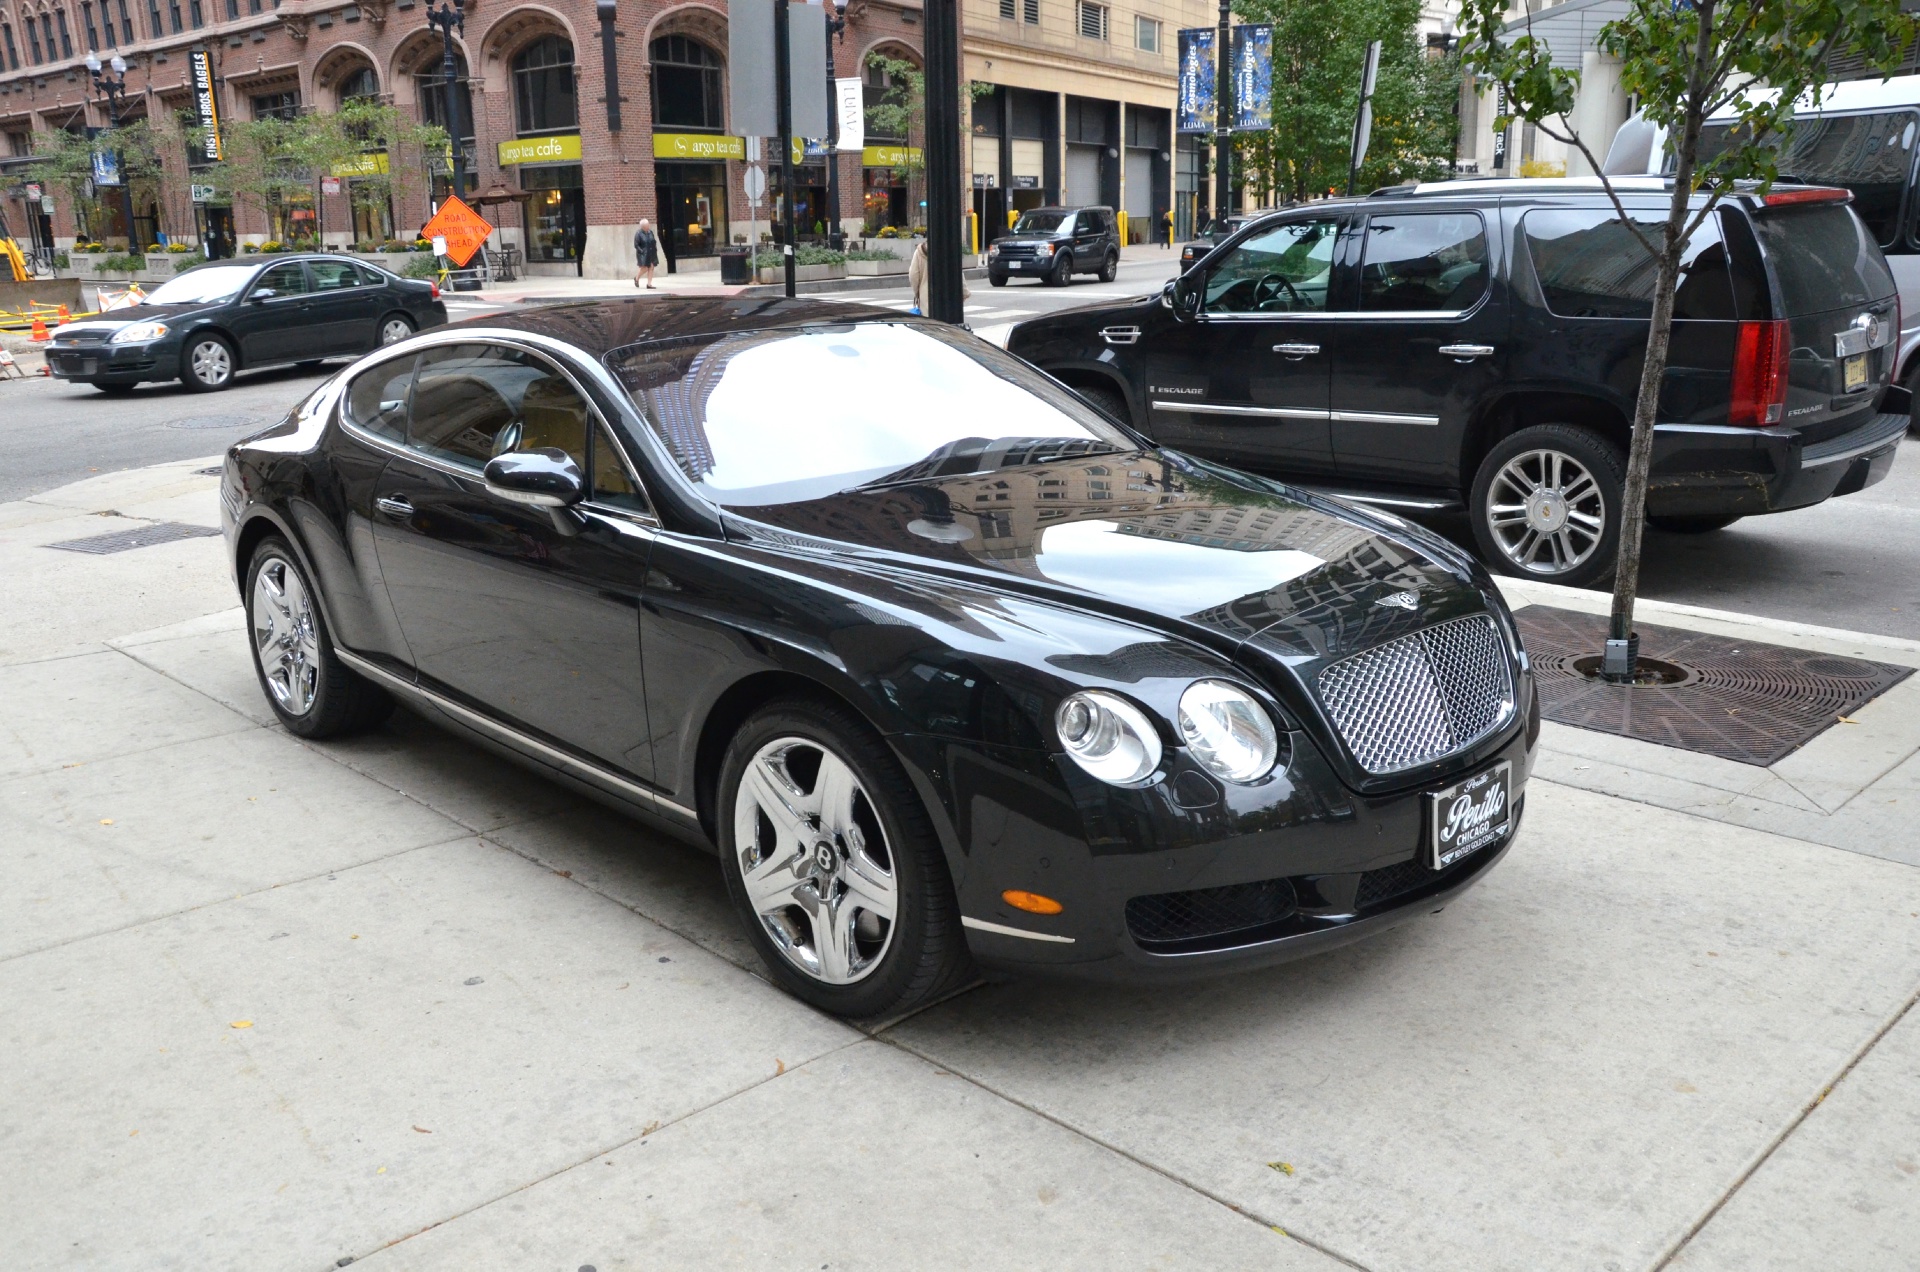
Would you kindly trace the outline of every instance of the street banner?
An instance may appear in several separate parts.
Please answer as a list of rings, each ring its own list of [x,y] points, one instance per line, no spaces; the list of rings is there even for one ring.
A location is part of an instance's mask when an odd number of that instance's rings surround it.
[[[1190,28],[1177,31],[1178,65],[1176,132],[1189,134],[1213,133],[1216,125],[1217,65],[1215,58],[1216,31],[1212,28]]]
[[[1266,131],[1272,128],[1272,25],[1250,24],[1233,27],[1231,33],[1234,131]]]
[[[841,152],[861,151],[865,146],[863,81],[858,78],[841,78],[835,80],[838,129],[836,147]]]
[[[189,54],[189,64],[198,126],[204,132],[198,147],[200,157],[208,162],[218,162],[224,159],[219,127],[219,118],[215,87],[215,75],[209,50],[195,47]]]
[[[494,227],[458,197],[450,194],[437,212],[422,229],[422,236],[431,240],[445,239],[445,251],[436,253],[447,256],[456,266],[464,267],[494,231]]]
[[[122,184],[118,156],[110,151],[96,150],[91,153],[93,183],[97,187],[116,187]]]
[[[1495,132],[1491,168],[1496,171],[1503,171],[1507,168],[1509,124],[1500,128]],[[1506,116],[1508,109],[1507,93],[1504,85],[1498,85],[1496,89],[1495,104],[1495,117],[1500,118]]]

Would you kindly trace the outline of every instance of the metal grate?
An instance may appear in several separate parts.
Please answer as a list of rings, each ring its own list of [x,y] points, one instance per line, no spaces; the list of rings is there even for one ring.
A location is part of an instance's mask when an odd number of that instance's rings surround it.
[[[1666,685],[1620,686],[1592,679],[1573,664],[1601,653],[1609,626],[1607,617],[1531,604],[1514,614],[1534,663],[1543,711],[1548,720],[1761,766],[1771,766],[1911,674],[1909,668],[1671,628],[1637,625],[1641,655],[1678,665],[1687,675],[1683,681]]]
[[[1492,617],[1481,613],[1439,624],[1352,656],[1324,669],[1318,677],[1320,695],[1338,730],[1362,768],[1373,774],[1393,773],[1427,763],[1471,745],[1503,724],[1514,711],[1514,691],[1509,665]]]
[[[270,421],[259,417],[237,414],[210,414],[179,417],[165,422],[164,427],[183,430],[218,430],[251,431],[266,427]]]
[[[43,546],[56,549],[95,555],[105,555],[192,538],[218,536],[222,532],[218,529],[182,523],[161,522],[136,527],[132,529],[78,539],[51,543]]]
[[[1135,897],[1126,904],[1126,919],[1130,934],[1143,946],[1159,946],[1207,939],[1260,928],[1283,922],[1294,914],[1297,900],[1290,880],[1281,878],[1236,885]]]

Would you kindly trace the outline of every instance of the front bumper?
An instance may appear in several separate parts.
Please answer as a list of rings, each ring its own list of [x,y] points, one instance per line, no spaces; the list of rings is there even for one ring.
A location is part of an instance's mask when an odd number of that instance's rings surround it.
[[[89,384],[130,384],[152,379],[171,379],[178,374],[178,347],[175,341],[163,339],[144,343],[134,342],[116,345],[108,342],[68,345],[56,340],[48,345],[46,352],[47,367],[54,378]]]
[[[1839,435],[1809,445],[1799,430],[1789,427],[1757,429],[1724,426],[1656,425],[1648,504],[1650,514],[1672,516],[1754,515],[1810,506],[1835,496],[1854,493],[1885,478],[1911,421],[1910,414],[1883,411]]]
[[[951,794],[945,799],[964,858],[957,892],[970,949],[978,964],[1001,971],[1131,982],[1176,981],[1289,961],[1357,940],[1438,908],[1477,882],[1507,852],[1519,828],[1531,755],[1530,728],[1512,727],[1506,741],[1475,749],[1473,763],[1420,787],[1377,797],[1358,795],[1343,785],[1304,734],[1292,734],[1293,756],[1285,771],[1259,787],[1212,787],[1221,798],[1209,807],[1182,808],[1175,792],[1195,789],[1179,767],[1152,788],[1128,791],[1094,782],[1064,758],[986,753],[919,740],[936,751],[913,757],[945,775]],[[1507,837],[1436,873],[1424,865],[1426,794],[1504,761],[1512,765],[1513,822]],[[1143,913],[1128,902],[1217,889],[1232,897],[1272,888],[1290,900],[1265,920],[1194,940],[1158,941],[1142,930]],[[1001,899],[1012,888],[1060,900],[1063,912],[1047,917],[1014,909]]]

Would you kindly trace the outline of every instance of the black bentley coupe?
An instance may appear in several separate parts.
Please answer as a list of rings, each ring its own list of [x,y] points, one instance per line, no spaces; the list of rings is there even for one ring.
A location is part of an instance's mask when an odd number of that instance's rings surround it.
[[[856,1018],[903,1010],[982,967],[1150,980],[1273,963],[1363,936],[1441,906],[1484,874],[1513,842],[1539,721],[1530,667],[1508,610],[1479,565],[1418,527],[1152,446],[1025,363],[959,330],[878,310],[808,301],[680,299],[564,304],[447,327],[382,349],[329,379],[280,423],[230,450],[221,490],[225,528],[263,691],[289,730],[316,739],[377,723],[397,700],[716,853],[744,924],[777,980],[814,1005]]]

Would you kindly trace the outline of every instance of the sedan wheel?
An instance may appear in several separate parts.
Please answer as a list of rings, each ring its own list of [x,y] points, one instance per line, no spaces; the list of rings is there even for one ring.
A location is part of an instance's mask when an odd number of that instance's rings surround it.
[[[271,708],[281,723],[298,736],[316,740],[375,725],[390,713],[394,704],[384,691],[346,667],[335,654],[322,613],[310,585],[285,540],[269,536],[256,548],[249,569],[246,596],[247,621],[256,671]]]
[[[407,318],[396,315],[383,320],[379,335],[379,344],[384,346],[393,344],[410,336],[414,331],[413,324]]]
[[[722,848],[727,884],[757,949],[778,981],[796,995],[828,1011],[857,1018],[900,1012],[954,983],[969,968],[943,856],[914,791],[891,754],[856,717],[829,703],[777,703],[750,719],[730,745],[721,774]]]
[[[1522,430],[1498,444],[1483,462],[1474,485],[1474,530],[1486,559],[1499,570],[1512,575],[1547,579],[1576,586],[1602,579],[1612,570],[1617,549],[1624,461],[1615,448],[1596,434],[1564,425],[1544,425]]]
[[[198,391],[215,391],[226,388],[231,382],[234,368],[233,352],[225,340],[217,336],[196,337],[188,344],[184,357],[183,380],[188,388]]]

